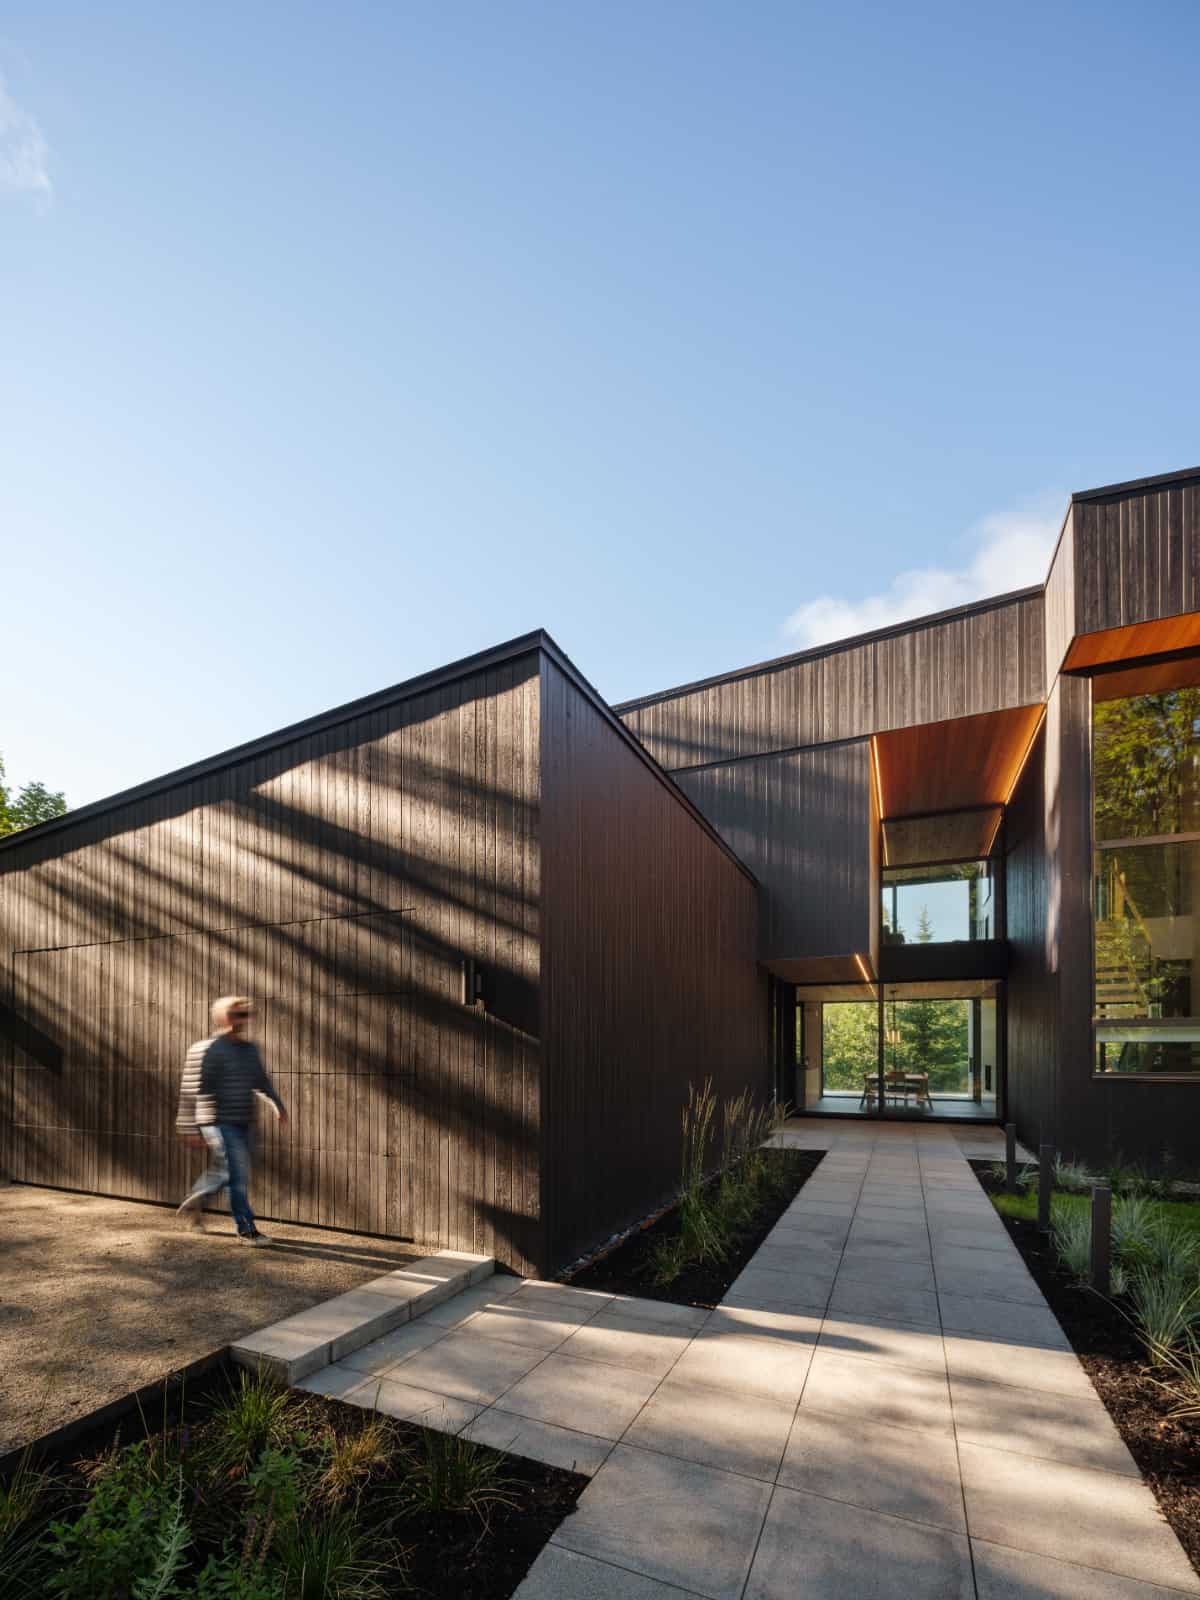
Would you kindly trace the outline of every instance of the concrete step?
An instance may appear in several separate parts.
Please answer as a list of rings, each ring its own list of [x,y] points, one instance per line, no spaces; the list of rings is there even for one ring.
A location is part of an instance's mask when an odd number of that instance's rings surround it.
[[[339,1360],[491,1275],[495,1268],[494,1258],[455,1251],[444,1251],[367,1282],[357,1288],[243,1337],[230,1346],[233,1359],[242,1366],[272,1373],[285,1383],[293,1384],[331,1362]]]

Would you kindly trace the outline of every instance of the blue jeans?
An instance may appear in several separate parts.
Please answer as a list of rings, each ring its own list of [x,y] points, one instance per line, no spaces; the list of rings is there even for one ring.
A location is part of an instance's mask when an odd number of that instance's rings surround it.
[[[243,1125],[204,1125],[199,1130],[209,1150],[209,1166],[192,1187],[191,1194],[215,1195],[228,1185],[230,1197],[230,1208],[239,1234],[252,1234],[255,1230],[255,1220],[248,1201],[247,1192],[250,1175],[250,1157],[251,1153],[249,1129]]]

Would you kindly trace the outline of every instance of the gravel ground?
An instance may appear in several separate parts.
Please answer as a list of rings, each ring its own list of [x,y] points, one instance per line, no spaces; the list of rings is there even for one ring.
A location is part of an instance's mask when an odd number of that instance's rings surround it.
[[[15,1185],[0,1187],[0,1453],[88,1412],[267,1323],[314,1304],[415,1259],[421,1252],[396,1241],[273,1223],[263,1225],[275,1243],[271,1249],[252,1249],[238,1243],[229,1214],[209,1215],[204,1236],[182,1229],[169,1208]]]

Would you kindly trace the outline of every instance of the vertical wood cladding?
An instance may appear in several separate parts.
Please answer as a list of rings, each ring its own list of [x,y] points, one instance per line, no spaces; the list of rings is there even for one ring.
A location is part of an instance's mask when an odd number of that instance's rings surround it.
[[[1068,511],[1051,564],[1045,587],[1045,667],[1047,686],[1051,685],[1062,666],[1075,634],[1076,600],[1076,565],[1075,508],[1072,504]]]
[[[750,1088],[761,1097],[771,1090],[766,982],[756,967],[757,887],[678,795],[563,672],[550,662],[543,676],[543,945],[542,956],[544,1197],[550,1264],[561,1265],[662,1201],[678,1182],[681,1112],[689,1085],[710,1077],[722,1096]]]
[[[1057,1041],[1056,987],[1048,946],[1049,863],[1047,857],[1045,786],[1046,726],[1042,728],[1011,799],[1004,824],[1006,905],[1010,966],[1006,992],[1007,1016],[1007,1109],[1023,1141],[1032,1147],[1055,1136]]]
[[[1075,616],[1074,633],[1081,634],[1165,618],[1200,608],[1200,479],[1199,475],[1165,484],[1136,486],[1104,495],[1077,497],[1073,503]]]
[[[1200,1119],[1195,1115],[1200,1084],[1157,1082],[1150,1076],[1094,1077],[1093,1045],[1091,778],[1091,685],[1085,678],[1059,677],[1049,698],[1045,724],[1009,806],[1005,822],[1007,921],[1012,963],[1008,985],[1008,1105],[1025,1143],[1053,1140],[1063,1152],[1100,1165],[1119,1152],[1128,1160],[1157,1164],[1167,1147],[1184,1164],[1200,1163]]]
[[[863,640],[769,665],[618,709],[628,726],[664,767],[672,770],[859,737],[871,733],[1039,702],[1044,694],[1043,596],[1036,592]]]
[[[868,739],[678,773],[675,780],[756,876],[762,886],[763,909],[759,955],[763,961],[864,953],[877,948],[879,888],[870,747]]]
[[[219,993],[249,992],[259,1005],[258,1034],[291,1120],[266,1126],[254,1198],[265,1216],[390,1234],[492,1254],[521,1268],[539,1261],[540,1056],[536,1030],[539,959],[539,671],[536,651],[356,715],[350,719],[0,852],[0,958],[3,962],[6,1166],[17,1179],[149,1200],[178,1200],[199,1160],[173,1134],[178,1078],[187,1043],[208,1033],[208,1004]],[[461,1005],[462,956],[481,962],[500,999],[486,1014]]]

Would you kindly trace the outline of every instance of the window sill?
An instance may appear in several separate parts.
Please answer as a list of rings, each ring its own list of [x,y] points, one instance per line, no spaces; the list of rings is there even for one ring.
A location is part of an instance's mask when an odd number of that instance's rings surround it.
[[[1093,1073],[1091,1077],[1093,1082],[1105,1083],[1122,1082],[1155,1083],[1169,1083],[1173,1084],[1188,1083],[1200,1085],[1200,1072],[1176,1074],[1164,1073]]]

